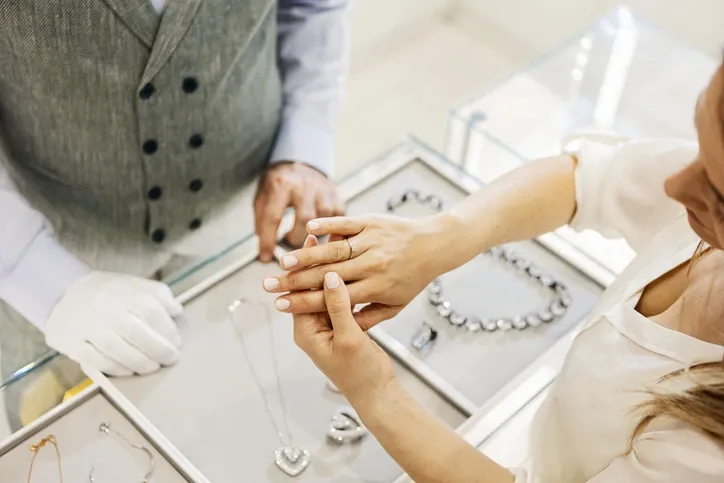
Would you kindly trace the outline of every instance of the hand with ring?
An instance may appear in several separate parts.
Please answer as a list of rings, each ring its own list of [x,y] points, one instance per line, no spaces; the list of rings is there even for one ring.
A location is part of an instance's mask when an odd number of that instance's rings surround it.
[[[286,273],[263,280],[265,290],[272,293],[288,293],[279,297],[274,304],[278,310],[297,314],[323,312],[325,308],[324,294],[322,290],[325,273],[334,272],[347,282],[352,304],[370,304],[354,315],[357,321],[364,330],[396,315],[437,276],[447,271],[448,260],[439,255],[450,248],[450,232],[444,214],[418,219],[408,219],[387,215],[371,215],[358,217],[337,217],[312,220],[307,225],[308,232],[318,237],[330,234],[330,242],[293,251],[281,258],[281,264]]]

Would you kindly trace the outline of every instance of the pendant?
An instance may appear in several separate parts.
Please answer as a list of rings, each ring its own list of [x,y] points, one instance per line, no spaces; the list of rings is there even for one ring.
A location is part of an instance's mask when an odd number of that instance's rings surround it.
[[[359,441],[367,435],[368,431],[363,424],[354,409],[350,407],[343,407],[336,410],[331,419],[330,425],[327,436],[330,440],[340,445],[348,443],[353,443]]]
[[[282,471],[291,477],[295,477],[302,473],[309,466],[311,459],[310,453],[306,450],[290,446],[282,447],[276,449],[274,456],[277,467]]]
[[[434,328],[426,322],[423,322],[420,327],[415,333],[411,342],[411,346],[418,351],[423,351],[431,347],[436,339],[438,334]]]

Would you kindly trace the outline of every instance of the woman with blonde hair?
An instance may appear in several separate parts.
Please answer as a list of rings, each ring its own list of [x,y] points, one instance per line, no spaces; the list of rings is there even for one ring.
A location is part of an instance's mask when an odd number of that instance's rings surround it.
[[[647,140],[610,145],[585,140],[578,152],[534,161],[492,182],[447,213],[414,220],[377,215],[320,219],[309,222],[307,246],[283,258],[282,267],[294,270],[264,284],[281,293],[279,307],[295,314],[295,341],[344,394],[386,450],[416,482],[666,483],[724,482],[724,168],[724,70],[720,67],[698,100],[695,117],[699,143],[670,140]],[[475,449],[421,408],[397,383],[388,357],[363,331],[395,315],[433,279],[499,244],[532,238],[567,224],[578,230],[593,229],[608,237],[624,237],[639,255],[608,288],[575,339],[562,370],[533,423],[530,463],[524,468],[504,469]],[[316,236],[335,235],[335,241],[318,246]],[[369,303],[361,312],[352,313],[350,305]]]

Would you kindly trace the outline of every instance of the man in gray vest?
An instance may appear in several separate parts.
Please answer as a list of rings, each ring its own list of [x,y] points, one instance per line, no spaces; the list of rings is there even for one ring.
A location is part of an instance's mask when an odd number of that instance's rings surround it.
[[[346,0],[41,0],[0,3],[0,297],[0,350],[3,377],[52,347],[79,363],[93,366],[110,375],[146,374],[177,361],[180,339],[173,319],[183,312],[167,286],[148,278],[176,258],[207,255],[244,235],[242,188],[262,172],[253,210],[262,260],[270,261],[283,211],[295,207],[296,227],[288,237],[293,244],[303,241],[305,222],[314,217],[341,214],[344,209],[328,176],[332,167],[332,125],[347,67]],[[79,372],[60,376],[64,384],[73,384]]]

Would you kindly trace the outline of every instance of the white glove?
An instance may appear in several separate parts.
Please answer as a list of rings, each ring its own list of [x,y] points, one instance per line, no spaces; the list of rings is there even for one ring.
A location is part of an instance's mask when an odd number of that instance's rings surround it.
[[[117,376],[152,373],[162,366],[174,365],[179,358],[180,335],[173,318],[183,314],[183,307],[175,300],[169,287],[162,283],[124,274],[95,271],[74,282],[53,309],[45,328],[46,344],[81,364],[93,367],[108,375]]]

